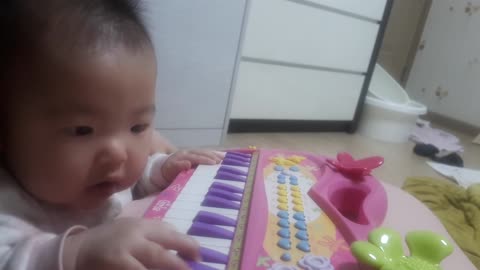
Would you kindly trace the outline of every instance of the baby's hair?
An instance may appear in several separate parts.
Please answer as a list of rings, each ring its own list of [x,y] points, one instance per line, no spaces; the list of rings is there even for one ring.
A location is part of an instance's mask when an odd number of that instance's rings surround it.
[[[21,66],[27,65],[32,58],[41,57],[46,53],[60,54],[65,53],[78,52],[93,53],[120,46],[134,50],[140,50],[153,46],[150,37],[141,16],[139,1],[132,0],[0,0],[0,35],[3,39],[0,43],[0,81],[8,75],[9,71],[18,61],[22,61]]]

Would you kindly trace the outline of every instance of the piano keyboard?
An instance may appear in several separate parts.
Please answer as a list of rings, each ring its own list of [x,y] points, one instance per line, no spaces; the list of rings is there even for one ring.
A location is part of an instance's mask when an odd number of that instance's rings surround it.
[[[201,247],[202,263],[190,262],[192,269],[227,269],[227,264],[231,261],[229,257],[239,220],[242,203],[246,188],[247,181],[252,162],[252,154],[228,152],[221,164],[210,166],[199,165],[196,169],[180,174],[171,185],[156,198],[144,216],[148,218],[158,218],[175,226],[178,231],[189,235],[198,241]],[[235,239],[242,238],[241,234]]]
[[[327,157],[305,153],[277,150],[267,150],[263,149],[252,153],[228,152],[220,165],[199,166],[194,170],[181,173],[168,188],[157,197],[144,215],[145,218],[158,218],[170,223],[183,233],[190,235],[198,241],[201,247],[202,263],[189,262],[192,269],[201,270],[223,269],[234,270],[332,270],[337,269],[358,270],[358,266],[348,247],[351,242],[365,237],[366,232],[382,223],[386,209],[386,196],[382,186],[372,175],[364,176],[362,182],[354,181],[331,166]],[[250,206],[256,207],[250,212]]]

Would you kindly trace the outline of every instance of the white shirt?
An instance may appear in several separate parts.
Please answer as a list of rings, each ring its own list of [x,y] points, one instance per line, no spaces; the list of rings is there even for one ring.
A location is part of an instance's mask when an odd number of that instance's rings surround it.
[[[160,176],[156,175],[152,177],[151,173],[153,165],[161,167],[167,156],[163,154],[154,154],[149,160],[145,169],[144,177],[136,183],[136,186],[114,194],[101,206],[95,209],[74,212],[57,209],[41,203],[25,192],[5,170],[0,167],[0,270],[51,270],[62,269],[61,261],[62,253],[61,247],[65,236],[80,228],[90,228],[112,220],[121,213],[123,207],[132,200],[132,192],[138,199],[161,189],[153,181],[160,180]]]

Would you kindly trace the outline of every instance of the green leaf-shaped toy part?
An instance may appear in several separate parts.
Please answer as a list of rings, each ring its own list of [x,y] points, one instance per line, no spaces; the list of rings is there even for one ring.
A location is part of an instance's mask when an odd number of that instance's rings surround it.
[[[384,256],[387,261],[390,262],[397,260],[404,257],[404,251],[402,245],[403,241],[399,233],[393,230],[386,228],[379,228],[370,232],[369,237],[369,242],[376,246],[384,252]]]
[[[357,241],[351,244],[351,250],[353,254],[358,260],[375,268],[380,269],[384,266],[387,262],[383,253],[379,248],[375,246],[368,242],[362,241]]]
[[[448,242],[445,238],[435,233],[428,231],[416,231],[406,234],[406,241],[410,251],[410,256],[413,257],[419,258],[428,262],[435,265],[439,265],[442,260],[453,252],[453,248],[452,244]]]

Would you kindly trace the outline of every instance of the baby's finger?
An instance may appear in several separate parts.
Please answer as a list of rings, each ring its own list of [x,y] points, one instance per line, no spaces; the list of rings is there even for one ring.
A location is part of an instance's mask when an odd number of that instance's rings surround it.
[[[134,257],[130,256],[127,261],[128,262],[114,267],[116,268],[114,269],[121,270],[147,270],[147,269],[139,260]]]
[[[158,244],[154,242],[147,242],[142,245],[142,247],[136,251],[134,255],[136,259],[140,261],[146,268],[151,269],[162,269],[175,270],[179,269],[184,270],[188,270],[189,268],[187,264],[179,257],[165,248]]]
[[[190,160],[186,159],[186,160],[175,161],[174,166],[177,171],[177,174],[183,171],[191,169],[192,165],[192,162]]]
[[[192,162],[193,165],[203,164],[206,165],[213,165],[218,164],[221,160],[214,156],[207,155],[194,153],[190,153],[189,155],[184,158],[187,159]]]
[[[197,155],[193,155],[191,159],[190,159],[192,163],[196,165],[200,164],[205,165],[214,165],[219,163],[219,160],[211,158],[212,157]]]
[[[174,230],[168,229],[171,228],[163,225],[165,224],[160,224],[162,225],[157,225],[146,234],[146,238],[151,241],[156,243],[162,246],[166,249],[178,251],[179,254],[188,259],[193,259],[197,260],[200,258],[199,249],[199,244],[192,238],[184,234],[178,232]]]
[[[190,152],[191,154],[195,154],[200,156],[204,156],[216,161],[218,163],[224,158],[220,156],[222,155],[217,154],[213,151],[207,150],[191,150]]]
[[[216,156],[222,160],[225,158],[226,152],[220,151],[213,151],[213,152]]]

